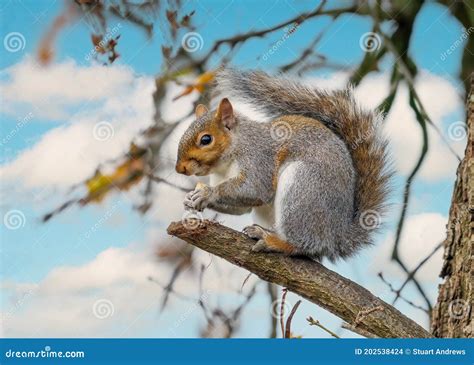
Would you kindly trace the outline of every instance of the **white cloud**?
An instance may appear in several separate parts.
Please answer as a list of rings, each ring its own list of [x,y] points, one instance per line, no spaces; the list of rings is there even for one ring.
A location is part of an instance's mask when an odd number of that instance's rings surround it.
[[[398,92],[391,110],[385,123],[385,131],[389,137],[392,154],[398,171],[404,175],[408,175],[415,165],[422,148],[422,133],[414,113],[410,107],[408,90],[406,85],[402,85]],[[416,79],[416,89],[428,114],[439,129],[443,131],[443,123],[450,114],[463,108],[454,86],[441,77],[422,71]],[[429,149],[422,167],[418,176],[426,181],[434,181],[442,179],[454,179],[458,162],[441,138],[431,126],[427,126],[429,141]],[[360,101],[368,107],[376,107],[389,92],[388,75],[369,75],[361,84],[356,93]],[[463,154],[466,141],[455,141],[447,138],[450,144],[461,157]]]
[[[3,326],[4,335],[9,337],[66,336],[133,336],[133,331],[128,333],[127,328],[148,307],[157,303],[157,287],[147,280],[147,275],[159,275],[160,270],[152,255],[141,247],[132,247],[125,248],[110,248],[101,253],[93,261],[81,266],[59,267],[51,271],[31,292],[20,305],[5,308]],[[102,299],[107,300],[113,313],[109,318],[101,319],[94,315],[94,303]],[[141,320],[140,327],[147,326]],[[16,284],[21,287],[26,284]]]
[[[110,67],[99,65],[93,65],[89,67],[83,67],[78,65],[72,60],[45,66],[38,65],[32,57],[26,57],[20,62],[6,69],[1,72],[0,91],[3,97],[2,104],[3,110],[11,113],[16,114],[24,107],[33,108],[36,117],[42,117],[60,121],[70,116],[70,107],[85,107],[90,103],[102,102],[113,95],[121,94],[133,87],[134,77],[132,69],[124,66],[116,66]]]
[[[39,108],[39,112],[52,111],[65,117],[71,122],[46,132],[36,144],[25,150],[21,151],[15,159],[0,166],[0,174],[6,183],[13,182],[27,188],[66,188],[92,175],[98,164],[118,156],[128,150],[131,140],[142,130],[151,124],[153,113],[152,95],[154,84],[152,78],[134,78],[130,69],[123,67],[112,67],[94,66],[87,68],[77,66],[71,61],[51,66],[45,71],[34,66],[31,60],[27,59],[8,70],[11,80],[2,90],[11,93],[7,105],[19,100]],[[83,109],[72,114],[68,114],[68,106],[81,104]],[[96,132],[101,122],[105,122],[105,135]],[[86,100],[92,100],[96,103],[88,104]],[[50,78],[55,80],[49,83],[45,82]],[[19,92],[24,89],[24,93]]]
[[[448,218],[438,213],[422,213],[407,217],[401,237],[399,245],[400,258],[407,264],[408,269],[414,269],[419,263],[423,259],[441,242],[446,238],[446,226]],[[404,274],[396,263],[390,260],[394,239],[394,234],[390,233],[374,252],[373,267],[373,273],[383,272],[385,274],[392,275],[398,278],[405,278]],[[435,283],[439,281],[438,276],[441,270],[443,250],[439,249],[427,263],[420,269],[416,275],[417,278],[426,282]]]

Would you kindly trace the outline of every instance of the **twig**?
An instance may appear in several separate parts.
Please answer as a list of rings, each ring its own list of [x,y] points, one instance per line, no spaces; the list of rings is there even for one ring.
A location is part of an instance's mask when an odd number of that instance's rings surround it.
[[[243,288],[249,279],[252,275],[252,273],[249,273],[244,280],[241,286],[240,291],[241,293],[243,289]]]
[[[161,310],[162,312],[166,305],[169,298],[170,293],[173,291],[173,286],[175,282],[184,269],[189,267],[191,264],[189,257],[184,257],[174,269],[171,276],[168,284],[163,288],[164,290],[164,296],[163,294],[162,302],[160,308],[160,312]]]
[[[328,329],[328,328],[321,324],[319,320],[317,320],[313,319],[311,316],[307,318],[307,320],[311,326],[316,326],[322,329],[332,336],[332,337],[337,338],[339,339],[340,337],[332,331]]]
[[[400,295],[399,294],[399,298],[406,302],[408,304],[413,307],[421,310],[429,314],[430,312],[429,310],[413,303],[413,302],[407,299]],[[381,279],[389,288],[393,293],[397,294],[397,292],[394,288],[393,285],[384,278],[382,273],[380,272],[378,275]]]
[[[410,89],[410,104],[415,112],[417,120],[422,128],[423,144],[417,163],[408,177],[405,184],[403,198],[403,204],[397,226],[395,239],[392,254],[392,259],[397,262],[402,269],[408,274],[409,271],[399,255],[399,246],[401,238],[401,234],[404,226],[405,220],[411,189],[412,183],[415,177],[422,165],[426,156],[428,149],[428,138],[425,121],[419,110],[416,102],[413,98],[413,95]],[[431,311],[432,307],[429,299],[418,281],[413,278],[412,279],[415,285],[427,305],[429,313]]]
[[[273,314],[273,310],[271,310],[270,313],[270,318],[271,326],[269,338],[276,338],[277,336],[277,319],[275,315]],[[276,302],[277,298],[277,289],[276,285],[270,282],[267,282],[267,291],[269,295],[271,304]]]
[[[196,299],[184,294],[178,292],[173,288],[168,288],[169,292],[175,295],[177,298],[188,301],[193,301]],[[167,286],[161,283],[155,278],[149,275],[148,280],[151,282],[158,285],[161,289],[165,290]]]
[[[391,37],[387,36],[380,28],[377,28],[377,32],[382,35],[384,43],[389,51],[393,54],[394,60],[403,76],[405,81],[409,84],[414,99],[418,104],[419,109],[421,114],[426,122],[432,127],[450,151],[458,160],[460,163],[461,158],[452,147],[449,142],[441,131],[432,120],[427,113],[415,88],[415,83],[412,75],[408,67],[392,42]]]
[[[206,63],[209,58],[223,45],[225,44],[229,45],[231,49],[234,48],[238,44],[252,38],[261,37],[292,24],[301,24],[305,21],[317,16],[326,15],[331,16],[335,16],[346,13],[352,13],[357,12],[361,13],[361,9],[354,5],[337,9],[330,9],[324,10],[322,9],[325,4],[324,0],[316,9],[310,12],[300,14],[292,18],[274,26],[264,29],[256,31],[252,31],[231,37],[217,40],[205,56],[199,61],[196,63],[202,64]]]
[[[398,290],[395,291],[396,295],[396,296],[392,303],[394,305],[398,298],[399,300],[402,291],[407,284],[413,279],[415,275],[419,270],[443,245],[443,242],[441,242],[432,250],[433,251],[429,254],[422,260],[420,262],[407,276],[407,277],[403,283]]]
[[[287,338],[292,338],[291,332],[291,328],[292,320],[298,308],[301,303],[301,300],[298,300],[296,304],[293,307],[287,319],[285,329],[285,333],[284,337]]]
[[[284,288],[282,290],[282,298],[280,304],[280,310],[279,317],[282,336],[283,338],[285,335],[284,316],[284,310],[286,299],[288,289]]]

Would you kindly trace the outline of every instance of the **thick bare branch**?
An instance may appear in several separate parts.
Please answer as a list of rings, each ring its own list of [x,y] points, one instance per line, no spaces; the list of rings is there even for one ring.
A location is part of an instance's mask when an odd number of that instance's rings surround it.
[[[198,227],[194,229],[188,229],[190,225],[179,222],[172,222],[168,228],[168,233],[210,253],[220,256],[231,263],[244,268],[257,275],[262,279],[282,286],[329,311],[351,324],[380,337],[400,337],[404,338],[421,337],[430,337],[430,334],[419,325],[405,316],[396,309],[372,294],[368,290],[346,278],[328,269],[321,264],[305,258],[288,257],[279,254],[257,253],[251,250],[254,242],[243,234],[214,222],[205,220],[199,223]]]

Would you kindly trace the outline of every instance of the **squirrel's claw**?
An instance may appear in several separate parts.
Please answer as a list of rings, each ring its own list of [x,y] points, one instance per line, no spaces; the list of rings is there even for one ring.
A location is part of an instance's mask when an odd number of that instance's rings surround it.
[[[270,250],[266,243],[263,239],[260,239],[253,245],[251,250],[254,252],[266,252],[270,251]]]
[[[271,250],[265,241],[265,238],[268,234],[268,232],[264,229],[258,225],[254,224],[255,225],[248,226],[244,228],[242,232],[250,238],[257,241],[252,247],[252,251],[255,252],[270,252]]]
[[[204,189],[200,189],[194,190],[186,194],[183,204],[185,205],[185,208],[193,209],[194,210],[201,211],[205,209],[209,203],[210,191],[209,187]]]
[[[260,226],[255,224],[254,225],[248,226],[244,228],[242,232],[249,237],[249,238],[258,240],[260,239],[264,239],[267,234],[268,234],[266,230]]]

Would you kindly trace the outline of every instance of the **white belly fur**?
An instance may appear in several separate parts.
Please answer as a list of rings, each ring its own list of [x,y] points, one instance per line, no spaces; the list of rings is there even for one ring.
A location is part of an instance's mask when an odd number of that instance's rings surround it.
[[[275,220],[274,227],[275,231],[283,238],[286,238],[285,233],[282,228],[282,219],[283,200],[288,192],[293,188],[293,184],[295,180],[295,176],[298,169],[303,167],[303,163],[298,161],[299,162],[291,161],[293,162],[286,163],[282,166],[279,173],[278,184],[275,196],[274,203],[275,208],[274,213]]]

